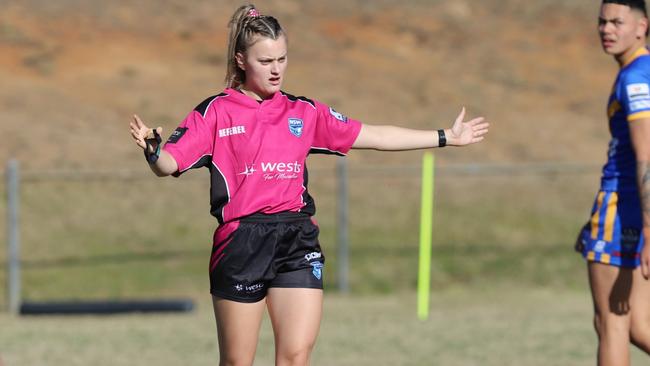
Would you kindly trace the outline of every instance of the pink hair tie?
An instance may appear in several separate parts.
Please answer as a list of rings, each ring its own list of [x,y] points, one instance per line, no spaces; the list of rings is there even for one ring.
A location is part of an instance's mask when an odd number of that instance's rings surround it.
[[[248,11],[248,16],[251,17],[259,17],[261,16],[259,12],[255,9],[253,8]]]

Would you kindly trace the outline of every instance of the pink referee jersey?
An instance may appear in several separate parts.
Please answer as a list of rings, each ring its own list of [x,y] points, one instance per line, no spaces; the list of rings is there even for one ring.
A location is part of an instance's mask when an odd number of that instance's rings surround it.
[[[178,170],[173,176],[178,176],[190,169],[204,167],[209,168],[211,179],[210,199],[211,203],[211,212],[222,224],[255,213],[271,214],[286,211],[301,212],[312,215],[316,212],[314,202],[307,189],[308,175],[305,160],[310,153],[346,155],[360,132],[361,123],[346,117],[322,103],[302,97],[296,97],[279,91],[270,99],[259,102],[233,89],[225,89],[222,93],[208,98],[196,107],[172,134],[163,149],[174,157],[178,165]]]

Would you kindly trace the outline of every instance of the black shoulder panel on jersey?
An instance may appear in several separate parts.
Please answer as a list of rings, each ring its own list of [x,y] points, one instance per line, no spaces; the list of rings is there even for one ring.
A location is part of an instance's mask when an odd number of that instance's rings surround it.
[[[309,154],[317,154],[334,155],[341,156],[343,157],[347,155],[340,152],[334,151],[324,148],[318,148],[312,147],[309,152]]]
[[[315,108],[316,107],[314,101],[306,97],[302,96],[295,96],[287,93],[283,91],[280,92],[290,100],[294,102],[298,100],[300,100],[306,102],[310,104]]]
[[[177,171],[171,175],[174,177],[178,177],[184,173],[185,172],[191,169],[195,169],[203,167],[207,167],[210,168],[212,159],[212,155],[205,155],[202,157],[190,167],[187,168],[183,171]]]
[[[198,105],[196,106],[194,110],[198,112],[203,116],[205,116],[207,109],[214,99],[218,98],[219,97],[227,96],[229,94],[224,93],[220,93],[220,94],[209,97],[202,102]]]

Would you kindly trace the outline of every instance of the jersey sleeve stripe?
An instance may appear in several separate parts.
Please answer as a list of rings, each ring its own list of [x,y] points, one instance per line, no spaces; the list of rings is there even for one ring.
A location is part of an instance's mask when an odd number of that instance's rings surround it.
[[[650,111],[641,111],[643,112],[639,112],[632,114],[630,114],[627,118],[628,121],[632,121],[646,118],[650,118]]]

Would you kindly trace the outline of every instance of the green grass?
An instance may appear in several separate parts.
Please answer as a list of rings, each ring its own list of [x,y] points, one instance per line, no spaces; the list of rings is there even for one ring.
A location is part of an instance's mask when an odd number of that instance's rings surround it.
[[[586,282],[580,291],[546,287],[516,286],[450,286],[432,293],[429,320],[419,321],[416,316],[415,292],[403,291],[387,295],[343,296],[328,293],[325,298],[324,317],[312,364],[319,365],[355,366],[374,365],[519,366],[556,365],[571,366],[594,365],[596,338],[591,326],[591,304]],[[85,316],[55,317],[15,317],[0,313],[0,354],[6,365],[188,365],[215,365],[218,358],[215,325],[208,297],[203,296],[198,299],[198,308],[194,313],[173,315],[130,315],[99,317]],[[264,320],[255,365],[273,365],[273,338],[268,319]],[[648,358],[634,349],[632,356],[633,365],[642,365]]]
[[[314,354],[314,365],[548,365],[593,365],[596,340],[591,325],[591,307],[583,260],[571,250],[577,231],[587,218],[597,183],[597,175],[535,176],[439,176],[436,184],[432,268],[431,316],[427,322],[418,322],[415,311],[418,242],[419,178],[416,171],[397,176],[362,173],[350,176],[350,296],[336,294],[336,182],[326,169],[316,170],[311,190],[317,201],[322,244],[327,257],[325,280],[327,295],[320,339]],[[22,192],[22,298],[32,300],[191,297],[200,305],[196,312],[184,315],[136,315],[109,317],[16,317],[0,314],[0,355],[7,365],[64,364],[68,365],[215,364],[218,354],[208,291],[207,264],[215,222],[208,214],[207,195],[209,185],[200,177],[182,180],[147,178],[123,181],[95,181],[25,182]],[[268,322],[263,327],[256,365],[272,365],[272,335]],[[635,351],[632,358],[639,363],[647,357]],[[2,269],[0,281],[7,280]]]

